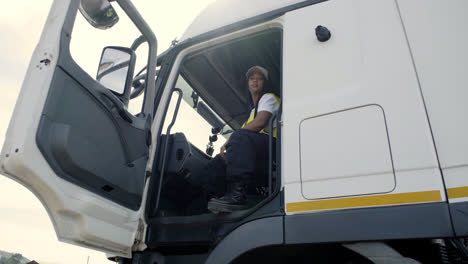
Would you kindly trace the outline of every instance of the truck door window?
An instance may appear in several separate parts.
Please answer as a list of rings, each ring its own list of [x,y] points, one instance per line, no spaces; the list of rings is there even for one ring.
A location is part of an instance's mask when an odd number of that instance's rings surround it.
[[[119,15],[119,22],[110,28],[103,30],[92,27],[84,18],[81,14],[77,14],[72,34],[70,45],[70,52],[73,59],[89,76],[95,80],[99,64],[99,60],[104,47],[111,46],[130,47],[135,39],[137,39],[141,34],[135,26],[125,14],[118,4],[111,5]],[[143,42],[135,52],[137,58],[136,60],[135,75],[146,65],[148,56],[148,44]],[[128,111],[133,114],[141,113],[141,108],[143,101],[143,94],[129,102]]]

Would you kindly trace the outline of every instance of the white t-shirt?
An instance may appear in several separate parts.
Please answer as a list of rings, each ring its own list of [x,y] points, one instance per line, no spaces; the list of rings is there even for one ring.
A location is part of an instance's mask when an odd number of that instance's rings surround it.
[[[277,113],[279,108],[280,103],[279,98],[277,99],[273,94],[267,93],[269,94],[264,94],[261,98],[258,103],[257,113],[264,111],[270,112],[273,115]],[[254,107],[251,111],[249,118],[244,124],[242,127],[254,120],[254,113],[255,109]],[[270,131],[268,124],[263,130],[266,132]],[[272,128],[276,128],[276,124],[274,124]],[[262,130],[261,133],[263,133]]]
[[[269,94],[264,94],[259,101],[257,111],[257,113],[262,111],[266,111],[269,112],[273,115],[275,115],[278,111],[279,107],[279,103],[273,94],[267,93]],[[255,111],[255,109],[251,110],[254,111]]]

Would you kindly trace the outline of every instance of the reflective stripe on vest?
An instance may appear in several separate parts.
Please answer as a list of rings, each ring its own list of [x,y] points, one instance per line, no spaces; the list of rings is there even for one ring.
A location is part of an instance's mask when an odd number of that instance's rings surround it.
[[[253,109],[247,121],[245,122],[244,123],[241,128],[242,128],[246,125],[254,120],[255,116],[255,109]],[[280,102],[280,98],[274,94],[272,93],[266,93],[272,95],[276,100],[276,106],[279,106]],[[258,133],[269,134],[269,129],[268,124],[266,127],[259,131],[260,132]],[[275,126],[273,129],[273,137],[275,137],[276,139],[277,134],[277,130]]]

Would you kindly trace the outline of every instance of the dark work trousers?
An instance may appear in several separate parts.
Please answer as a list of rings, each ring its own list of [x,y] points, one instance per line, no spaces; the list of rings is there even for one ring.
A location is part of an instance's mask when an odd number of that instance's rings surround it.
[[[239,129],[234,132],[229,139],[226,148],[225,159],[217,155],[206,165],[203,175],[198,175],[197,179],[192,179],[195,184],[200,185],[212,196],[222,196],[227,191],[228,185],[234,182],[242,182],[247,186],[248,192],[252,192],[257,187],[262,186],[266,186],[268,182],[268,135],[259,133],[244,129]]]

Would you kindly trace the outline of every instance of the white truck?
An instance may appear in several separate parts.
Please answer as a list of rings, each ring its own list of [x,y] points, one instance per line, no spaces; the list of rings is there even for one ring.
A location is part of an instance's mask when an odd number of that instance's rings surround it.
[[[105,47],[96,77],[88,75],[70,56],[70,40],[78,9],[94,27],[110,30],[119,19],[108,0],[56,0],[53,4],[40,40],[32,57],[8,130],[0,158],[1,173],[21,183],[34,193],[46,208],[59,240],[106,252],[117,263],[304,263],[437,263],[466,263],[468,255],[465,240],[468,233],[468,1],[462,0],[258,0],[254,1],[228,0],[214,2],[196,18],[179,42],[157,57],[157,39],[129,0],[116,0],[143,35],[130,47]],[[245,121],[248,111],[245,71],[253,65],[261,65],[270,71],[270,86],[281,98],[280,112],[269,121],[277,125],[277,139],[270,138],[268,182],[249,194],[252,203],[249,209],[228,214],[211,214],[206,209],[206,197],[186,181],[188,176],[201,172],[212,156],[212,143],[218,138],[224,140]],[[149,49],[146,67],[135,75],[135,48],[147,41]],[[143,94],[141,112],[135,115],[127,110],[128,101]],[[208,144],[206,150],[192,142],[200,139]],[[211,131],[200,133],[197,128],[207,125]]]

